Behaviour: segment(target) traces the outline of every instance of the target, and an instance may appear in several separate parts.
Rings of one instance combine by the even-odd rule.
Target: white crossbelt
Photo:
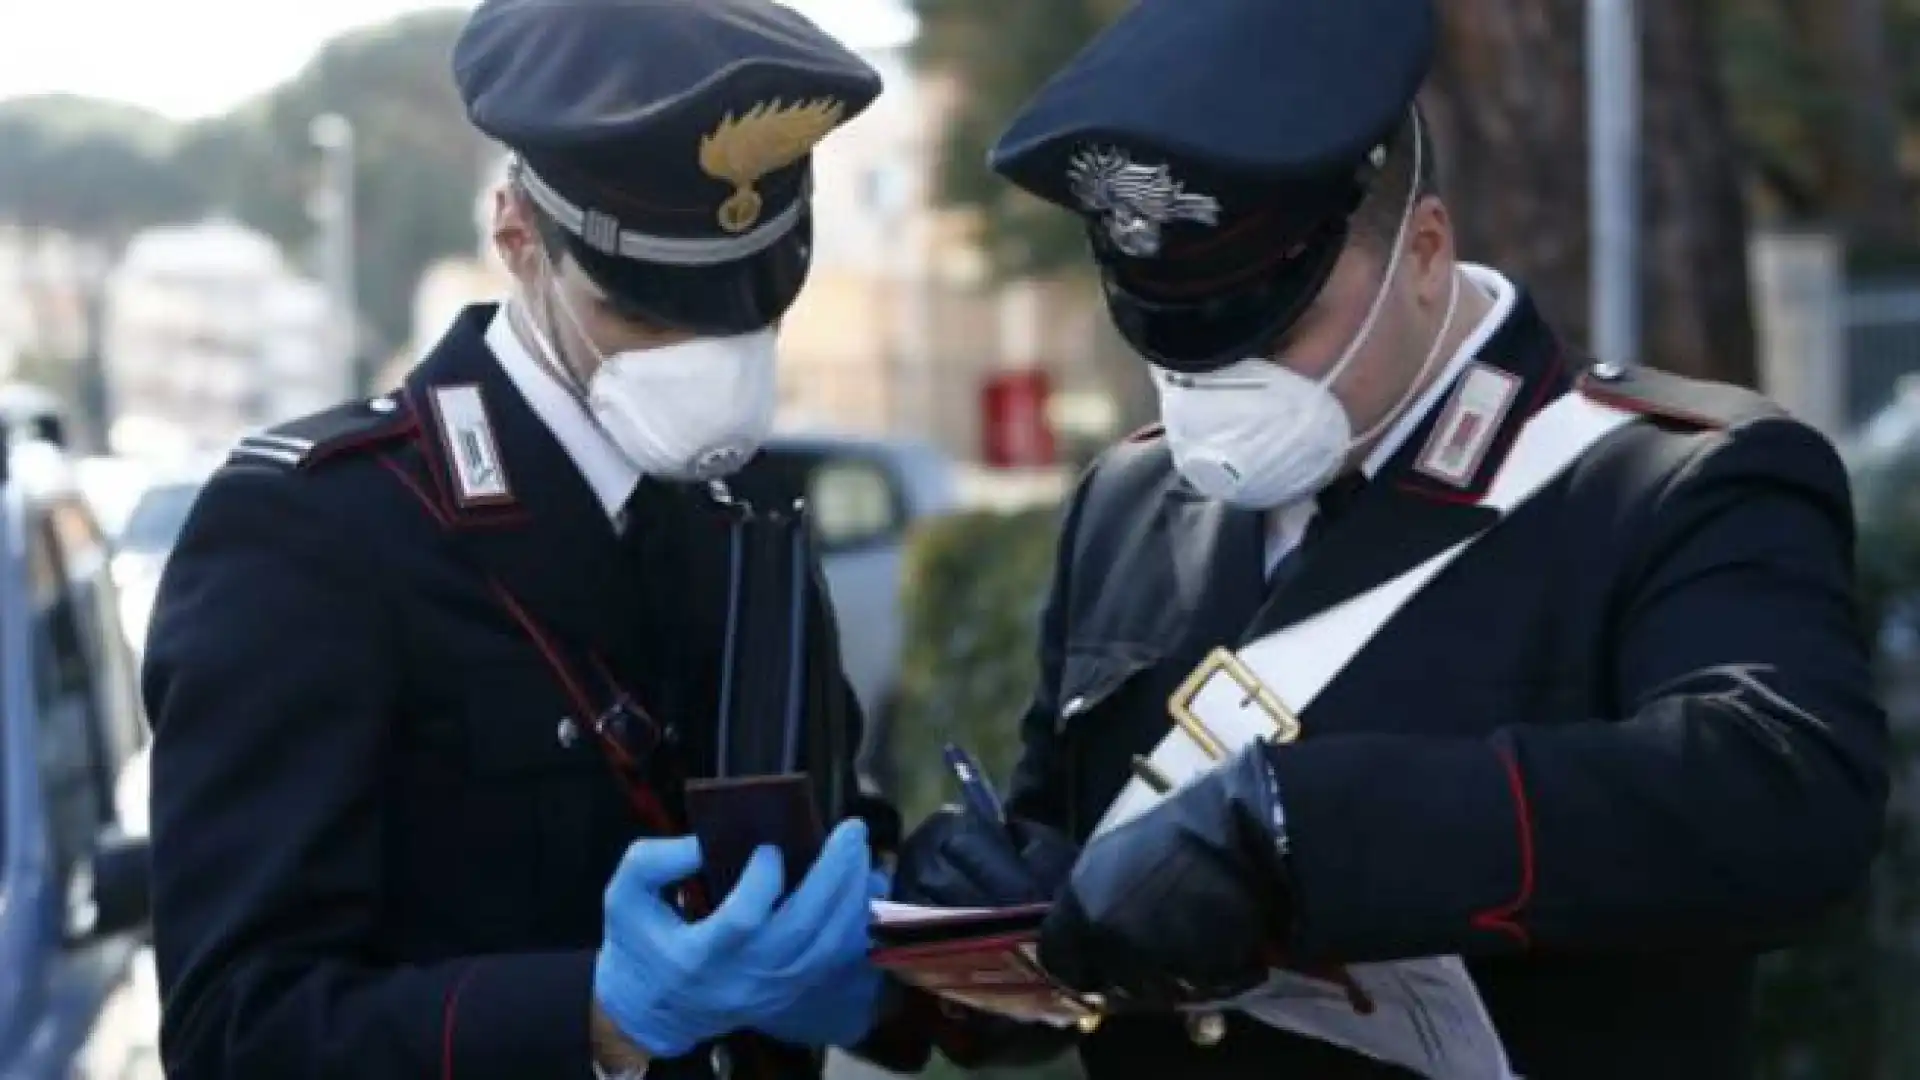
[[[1300,733],[1297,717],[1402,608],[1490,529],[1460,542],[1401,575],[1343,603],[1232,652],[1217,649],[1169,703],[1176,724],[1148,758],[1155,772],[1178,789],[1255,740],[1290,741]],[[1277,971],[1265,986],[1226,1005],[1267,1023],[1408,1068],[1435,1080],[1513,1080],[1512,1072],[1491,1021],[1460,958],[1451,956],[1350,966],[1349,973],[1376,1005],[1368,1015],[1358,1014],[1334,985]],[[1499,510],[1504,517],[1559,476],[1605,436],[1632,420],[1635,414],[1569,392],[1527,421],[1481,505]],[[1109,807],[1094,833],[1103,833],[1141,814],[1167,796],[1135,777]]]

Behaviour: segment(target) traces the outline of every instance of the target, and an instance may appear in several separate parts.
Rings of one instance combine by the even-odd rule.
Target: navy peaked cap
[[[864,111],[882,90],[881,78],[871,65],[793,9],[769,0],[482,0],[458,38],[453,55],[453,74],[473,125],[515,153],[522,187],[567,233],[584,266],[600,284],[644,307],[659,285],[661,267],[686,270],[677,280],[727,287],[724,270],[743,265],[760,272],[776,261],[777,292],[797,288],[810,244],[809,189],[812,151],[826,136]]]
[[[1117,326],[1147,358],[1179,370],[1206,370],[1251,355],[1286,329],[1319,291],[1345,243],[1347,221],[1384,163],[1386,147],[1413,115],[1413,102],[1431,67],[1438,32],[1434,0],[1140,0],[1081,51],[1022,108],[989,154],[992,168],[1033,194],[1084,216]]]

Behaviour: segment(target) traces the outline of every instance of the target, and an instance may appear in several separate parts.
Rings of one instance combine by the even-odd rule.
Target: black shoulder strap
[[[1593,400],[1666,422],[1704,430],[1732,428],[1756,420],[1786,415],[1784,410],[1772,400],[1752,390],[1732,384],[1690,378],[1638,365],[1625,367],[1597,363],[1581,375],[1577,390]]]
[[[347,403],[242,437],[230,453],[228,463],[267,464],[291,471],[310,468],[349,452],[377,445],[413,431],[416,421],[398,395],[384,395]]]

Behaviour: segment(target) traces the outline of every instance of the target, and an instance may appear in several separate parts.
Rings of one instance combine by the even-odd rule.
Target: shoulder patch
[[[1690,378],[1634,364],[1624,370],[1607,365],[1593,365],[1580,375],[1577,390],[1595,401],[1657,419],[1699,429],[1726,429],[1759,419],[1785,415],[1785,410],[1761,393],[1732,384]]]
[[[1148,442],[1163,437],[1165,429],[1163,423],[1155,422],[1142,427],[1125,437],[1122,442],[1132,444]]]
[[[291,470],[307,469],[348,452],[397,438],[414,430],[415,419],[399,394],[388,394],[346,403],[242,437],[229,454],[228,464],[268,464]]]

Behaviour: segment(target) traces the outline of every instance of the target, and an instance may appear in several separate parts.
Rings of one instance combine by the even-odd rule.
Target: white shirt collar
[[[586,406],[530,353],[512,326],[503,303],[493,318],[484,338],[488,347],[536,416],[543,422],[582,475],[617,529],[624,521],[624,508],[643,476],[593,419]]]
[[[1494,269],[1478,264],[1460,263],[1470,286],[1480,288],[1494,300],[1491,308],[1462,343],[1438,378],[1402,413],[1362,463],[1362,472],[1370,479],[1389,462],[1433,410],[1488,341],[1505,324],[1514,307],[1518,293],[1510,281]],[[1267,519],[1266,564],[1269,575],[1280,560],[1298,544],[1319,506],[1312,496],[1270,511]]]
[[[1511,282],[1496,270],[1483,265],[1463,262],[1458,265],[1469,286],[1478,287],[1493,299],[1492,306],[1461,344],[1437,378],[1403,412],[1362,462],[1362,471],[1370,480],[1389,462],[1451,388],[1461,374],[1508,319],[1516,302],[1517,293]]]

